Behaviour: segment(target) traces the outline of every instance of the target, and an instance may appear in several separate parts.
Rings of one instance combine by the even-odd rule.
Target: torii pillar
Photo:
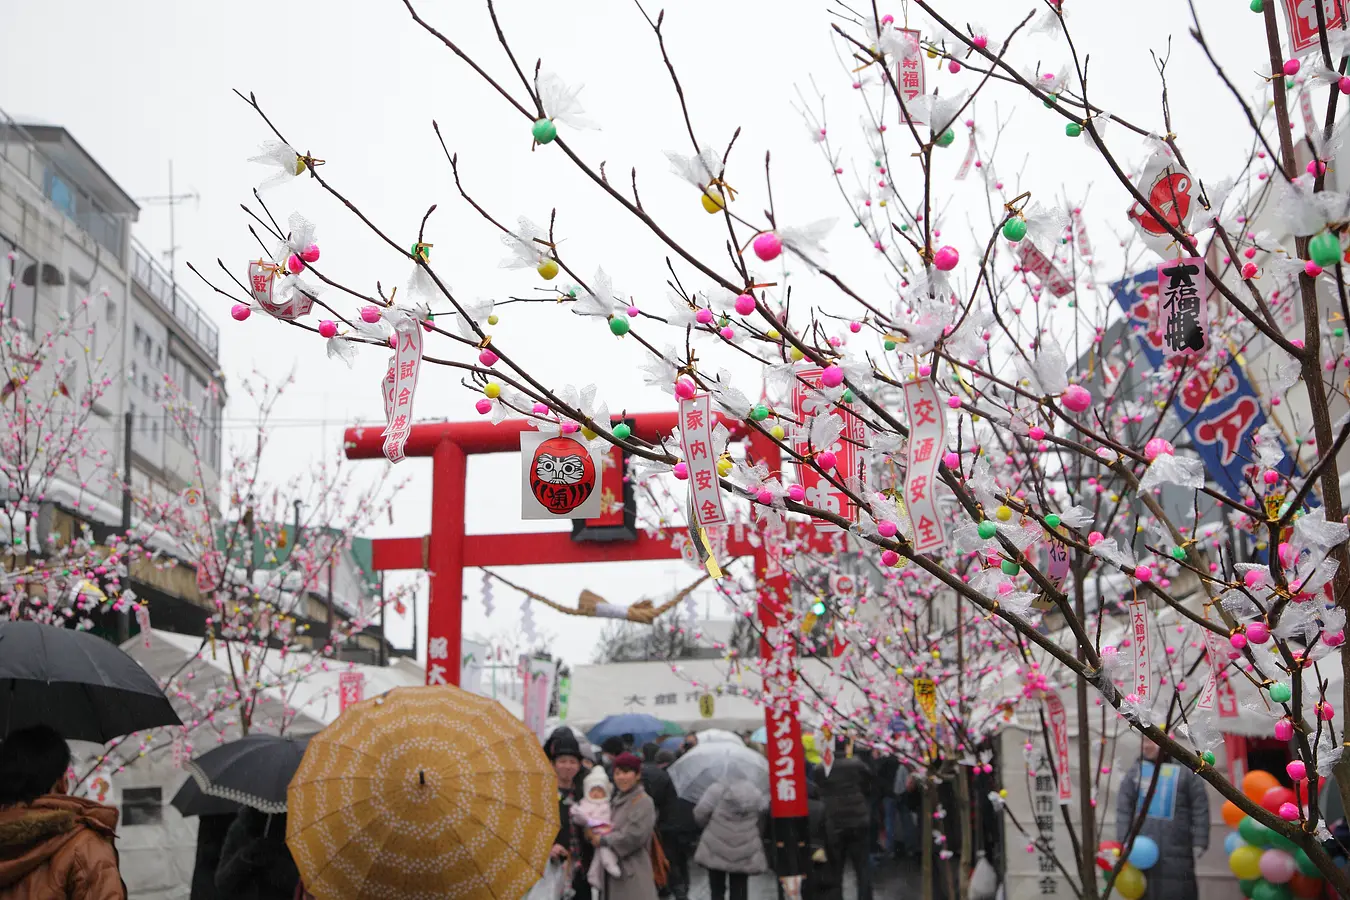
[[[431,535],[421,537],[372,540],[374,570],[423,569],[430,574],[427,638],[427,682],[458,684],[461,672],[463,569],[474,567],[679,559],[681,554],[671,541],[651,538],[639,531],[634,540],[600,543],[577,539],[565,532],[483,535],[465,535],[467,456],[519,451],[521,433],[530,430],[523,419],[499,422],[422,423],[413,425],[404,450],[407,457],[432,457],[433,466]],[[786,699],[791,683],[765,683],[767,729],[776,870],[783,875],[801,875],[807,871],[807,804],[804,755],[796,702]],[[789,595],[788,580],[768,539],[753,543],[730,535],[726,544],[730,556],[752,556],[758,586],[758,621],[766,633],[778,627]],[[735,439],[748,439],[750,456],[777,471],[781,466],[781,453],[774,441],[734,420],[720,419]],[[615,416],[630,424],[634,437],[655,443],[679,424],[676,411]],[[343,447],[349,459],[383,458],[383,437],[378,426],[347,428]],[[761,656],[769,659],[774,649],[762,639]]]

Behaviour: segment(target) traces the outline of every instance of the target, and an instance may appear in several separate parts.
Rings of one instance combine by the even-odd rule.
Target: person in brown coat
[[[10,733],[0,745],[0,900],[126,900],[126,889],[120,877],[114,839],[119,811],[90,800],[68,796],[66,773],[70,763],[69,747],[57,732],[42,725]]]

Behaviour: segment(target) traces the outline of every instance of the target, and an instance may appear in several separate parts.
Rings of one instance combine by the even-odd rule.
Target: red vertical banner
[[[804,456],[829,450],[836,455],[835,477],[842,481],[849,476],[858,474],[859,448],[866,443],[865,426],[859,418],[833,404],[824,397],[821,384],[822,368],[815,367],[796,370],[792,396],[792,406],[795,420],[802,425],[794,439],[794,451]],[[844,493],[812,467],[798,464],[798,479],[805,492],[805,500],[811,506],[834,513],[851,520],[856,518],[857,508]],[[807,435],[811,420],[817,415],[838,415],[843,422],[843,433],[832,447],[812,447]],[[833,528],[833,523],[813,519],[816,527]]]
[[[392,369],[395,379],[392,389],[392,407],[385,433],[384,454],[391,462],[397,463],[404,459],[404,447],[411,431],[413,419],[413,403],[423,351],[423,333],[419,322],[408,320],[395,329],[396,352],[392,362]]]
[[[717,465],[718,459],[711,435],[713,420],[708,393],[704,393],[679,401],[680,430],[682,449],[687,469],[693,507],[699,526],[706,528],[725,525],[729,522],[720,494]]]
[[[339,708],[341,712],[364,699],[364,674],[356,671],[348,671],[339,674]]]
[[[775,818],[807,817],[808,811],[805,759],[797,703],[791,697],[792,682],[795,678],[795,653],[789,640],[783,652],[788,656],[788,673],[783,675],[776,664],[774,647],[761,637],[761,658],[765,660],[764,687],[766,710],[766,753],[769,765],[771,814]],[[759,575],[758,620],[766,635],[781,627],[781,616],[789,593],[788,578],[775,559],[778,549],[767,537],[754,552],[755,571]],[[770,578],[767,574],[771,567],[778,573]]]

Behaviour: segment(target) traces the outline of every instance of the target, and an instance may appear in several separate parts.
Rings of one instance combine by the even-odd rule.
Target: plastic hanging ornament
[[[545,258],[540,262],[536,268],[537,273],[545,280],[551,280],[557,276],[559,272],[559,266],[555,259],[549,258]]]
[[[258,163],[275,167],[278,171],[263,180],[257,187],[260,191],[289,181],[302,174],[310,165],[321,165],[323,161],[299,154],[283,141],[269,140],[260,145],[259,154],[249,158],[249,162]]]
[[[532,135],[535,142],[539,144],[549,144],[557,137],[557,130],[556,126],[552,120],[545,118],[541,118],[534,123],[532,127]]]
[[[539,101],[545,116],[537,120],[532,127],[532,135],[537,144],[550,144],[557,136],[557,122],[576,128],[595,128],[594,124],[584,116],[584,110],[578,100],[581,87],[569,88],[554,73],[541,73],[535,82]]]
[[[1003,227],[1002,233],[1005,239],[1015,243],[1021,241],[1025,236],[1027,232],[1027,225],[1025,220],[1020,216],[1014,216],[1006,221]]]
[[[752,247],[757,257],[761,260],[766,262],[771,261],[779,256],[782,250],[782,243],[778,236],[771,232],[764,232],[754,239]]]
[[[1334,233],[1325,231],[1314,236],[1309,240],[1308,251],[1312,261],[1325,269],[1335,265],[1341,260],[1341,248],[1339,239]]]
[[[934,142],[936,146],[945,148],[951,145],[955,139],[955,134],[954,129],[948,128],[939,135],[935,137]]]

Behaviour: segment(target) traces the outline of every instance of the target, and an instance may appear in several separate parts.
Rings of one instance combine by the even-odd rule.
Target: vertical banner
[[[1046,574],[1048,579],[1057,587],[1061,587],[1070,570],[1070,558],[1068,549],[1066,545],[1052,536],[1046,543],[1048,564]]]
[[[1294,56],[1300,56],[1318,47],[1320,40],[1317,5],[1321,5],[1323,18],[1329,30],[1341,28],[1345,25],[1343,2],[1339,0],[1281,0],[1288,27],[1289,41]]]
[[[897,29],[904,36],[903,40],[911,44],[911,52],[898,63],[896,82],[903,99],[900,120],[902,124],[920,121],[909,112],[910,106],[917,98],[926,93],[926,79],[923,59],[924,55],[920,48],[920,31],[913,29]]]
[[[804,759],[801,743],[801,727],[795,710],[781,710],[772,704],[766,711],[767,749],[771,783],[771,808],[774,818],[805,817],[808,811]]]
[[[945,444],[945,413],[932,381],[916,380],[904,384],[904,395],[909,431],[904,498],[913,529],[913,547],[920,552],[934,552],[946,544],[945,530],[937,503],[938,467]]]
[[[728,524],[729,520],[723,505],[718,478],[716,450],[711,437],[713,418],[708,394],[703,393],[679,402],[680,433],[682,450],[687,469],[693,507],[699,525],[705,529]]]
[[[1131,684],[1127,686],[1126,693],[1136,695],[1139,706],[1148,706],[1152,699],[1151,658],[1152,660],[1148,610],[1146,599],[1135,592],[1126,604],[1129,617],[1129,632],[1132,638],[1133,659]]]
[[[565,721],[567,718],[570,702],[571,681],[570,676],[564,676],[559,679],[558,692],[558,700],[559,704],[558,715],[558,720]]]
[[[461,644],[461,669],[459,687],[474,694],[482,694],[482,676],[483,666],[487,651],[487,646],[474,640],[462,639]]]
[[[151,645],[151,629],[150,612],[147,603],[142,602],[135,606],[135,616],[142,641],[145,649],[150,649]]]
[[[364,699],[364,674],[358,671],[344,671],[339,674],[339,708],[341,712]]]
[[[1160,265],[1157,270],[1160,319],[1169,359],[1201,352],[1209,347],[1209,339],[1206,264],[1203,257],[1177,259]]]
[[[1031,764],[1033,789],[1031,796],[1034,829],[1032,833],[1037,860],[1037,870],[1041,876],[1035,881],[1035,896],[1068,896],[1069,892],[1063,883],[1056,857],[1055,820],[1057,805],[1054,771],[1048,755],[1038,750],[1033,750]]]
[[[915,697],[926,719],[931,723],[935,723],[937,719],[936,712],[936,698],[935,683],[929,678],[916,678],[913,682]]]
[[[1028,273],[1036,276],[1042,285],[1056,297],[1062,297],[1074,291],[1073,283],[1059,271],[1050,259],[1028,240],[1023,240],[1019,245],[1021,267]]]
[[[822,394],[821,378],[823,370],[818,367],[796,369],[792,397],[792,406],[795,419],[801,425],[793,439],[794,451],[803,456],[828,450],[836,454],[836,476],[842,481],[858,472],[858,448],[866,443],[865,426],[861,420],[845,410],[836,409]],[[814,507],[832,512],[851,520],[856,519],[857,509],[846,495],[810,466],[798,464],[798,481],[804,489],[806,502]],[[841,416],[845,426],[840,438],[832,447],[812,447],[808,438],[809,422],[816,414]],[[833,524],[816,519],[812,523],[818,528],[834,528]]]
[[[522,661],[525,684],[523,703],[525,724],[542,742],[547,736],[546,722],[548,715],[556,664],[550,660],[539,659],[532,657]]]
[[[390,416],[385,433],[384,454],[393,464],[404,460],[404,447],[411,430],[413,418],[413,403],[423,351],[423,333],[419,323],[409,317],[400,322],[394,333],[396,340],[396,351],[393,361],[395,379]]]
[[[1087,228],[1082,215],[1081,209],[1075,208],[1072,213],[1072,224],[1079,255],[1089,260],[1093,255]]]
[[[1070,771],[1069,732],[1066,708],[1057,693],[1049,693],[1045,698],[1046,715],[1054,744],[1055,760],[1055,771],[1058,784],[1058,798],[1061,803],[1068,803],[1072,798],[1072,785]]]
[[[787,640],[781,651],[762,636],[759,643],[760,657],[764,661],[763,688],[765,696],[766,754],[769,764],[770,790],[770,810],[773,818],[802,818],[808,815],[806,764],[797,704],[791,693],[796,674],[795,643]],[[758,622],[764,634],[774,633],[783,626],[780,617],[791,597],[787,576],[775,558],[781,544],[766,531],[753,554],[755,572],[758,576]]]
[[[1306,85],[1304,89],[1300,91],[1299,104],[1306,135],[1315,135],[1319,133],[1313,111],[1311,94]]]

